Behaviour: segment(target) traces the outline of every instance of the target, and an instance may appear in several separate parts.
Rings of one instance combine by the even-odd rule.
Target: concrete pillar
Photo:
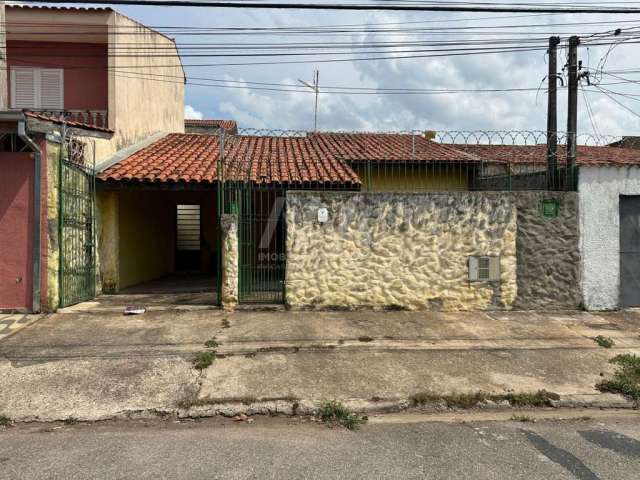
[[[7,70],[6,47],[6,33],[5,35],[6,27],[5,1],[0,0],[0,79],[0,111],[7,110],[9,106],[8,103],[8,91]]]
[[[222,275],[221,301],[222,307],[226,310],[233,310],[238,302],[239,259],[238,230],[238,215],[226,214],[221,217],[222,241],[222,266],[221,277]]]
[[[101,281],[102,293],[116,293],[119,289],[119,198],[117,192],[98,192],[96,205],[98,248],[98,266],[101,277]]]
[[[46,211],[47,227],[47,245],[48,253],[45,270],[47,277],[47,291],[46,309],[50,311],[54,311],[58,308],[59,302],[59,270],[60,266],[59,209],[59,165],[61,144],[52,141],[48,141],[45,148],[46,154],[46,190],[47,204],[43,211]]]

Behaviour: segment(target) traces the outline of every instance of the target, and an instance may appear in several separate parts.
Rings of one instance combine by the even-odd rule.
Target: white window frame
[[[10,68],[11,76],[11,108],[15,109],[30,108],[37,110],[43,108],[41,94],[42,90],[41,77],[41,73],[43,70],[52,71],[56,71],[60,73],[60,90],[59,94],[60,102],[60,106],[58,109],[46,108],[49,110],[64,110],[64,69],[58,68],[52,68],[30,67],[19,66]],[[16,106],[16,73],[21,70],[33,71],[34,84],[34,106]]]

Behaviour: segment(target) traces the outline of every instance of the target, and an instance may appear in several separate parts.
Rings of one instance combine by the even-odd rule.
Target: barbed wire
[[[316,132],[304,130],[285,129],[249,128],[240,128],[235,135],[240,136],[303,138],[320,135],[351,135],[355,136],[382,135],[413,136],[427,138],[437,143],[471,145],[542,145],[547,143],[547,132],[543,130],[420,130],[343,130],[321,131]],[[624,147],[625,142],[640,142],[640,136],[628,136],[608,134],[584,133],[577,133],[577,145],[588,146],[607,146]],[[559,131],[555,135],[559,145],[566,144],[568,136],[567,132]],[[227,137],[233,136],[233,132],[225,132]]]
[[[257,129],[241,129],[231,132],[220,130],[220,142],[225,146],[220,152],[219,180],[256,185],[261,188],[343,189],[351,190],[372,191],[493,190],[500,191],[523,190],[576,190],[578,167],[585,166],[640,166],[640,137],[583,133],[577,135],[578,145],[576,158],[568,158],[567,140],[571,137],[565,132],[555,134],[555,149],[547,146],[547,132],[538,130],[473,130],[445,131],[423,130],[314,132],[297,130]]]

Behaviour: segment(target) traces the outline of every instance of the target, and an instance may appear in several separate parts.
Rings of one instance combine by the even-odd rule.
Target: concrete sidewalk
[[[361,408],[402,408],[412,395],[423,392],[441,395],[482,391],[497,394],[532,392],[543,389],[560,394],[565,403],[620,406],[628,404],[617,397],[598,393],[593,386],[613,370],[607,360],[622,352],[640,353],[640,311],[631,311],[597,314],[581,312],[476,312],[454,313],[414,312],[271,312],[241,311],[230,313],[202,306],[178,307],[156,301],[143,316],[124,316],[116,298],[98,300],[46,317],[0,342],[0,413],[15,419],[55,420],[71,417],[92,420],[149,412],[178,412],[182,415],[267,411],[290,412],[294,404],[308,410],[324,399],[340,399]],[[219,344],[215,362],[201,373],[191,366],[193,355],[206,350],[204,342],[214,337]],[[599,334],[613,338],[616,345],[611,349],[600,348],[592,339]]]

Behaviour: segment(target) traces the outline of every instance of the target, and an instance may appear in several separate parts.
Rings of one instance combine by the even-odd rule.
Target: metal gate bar
[[[59,294],[59,306],[64,307],[93,298],[95,294],[95,242],[94,238],[95,226],[95,179],[94,170],[95,156],[91,154],[92,160],[88,161],[86,152],[87,146],[82,140],[78,140],[67,134],[62,145],[59,167]]]
[[[239,302],[244,303],[284,303],[284,298],[285,251],[284,246],[284,223],[283,219],[284,203],[284,190],[255,188],[250,182],[242,187],[241,199],[239,211],[239,244],[240,250],[239,281]]]

